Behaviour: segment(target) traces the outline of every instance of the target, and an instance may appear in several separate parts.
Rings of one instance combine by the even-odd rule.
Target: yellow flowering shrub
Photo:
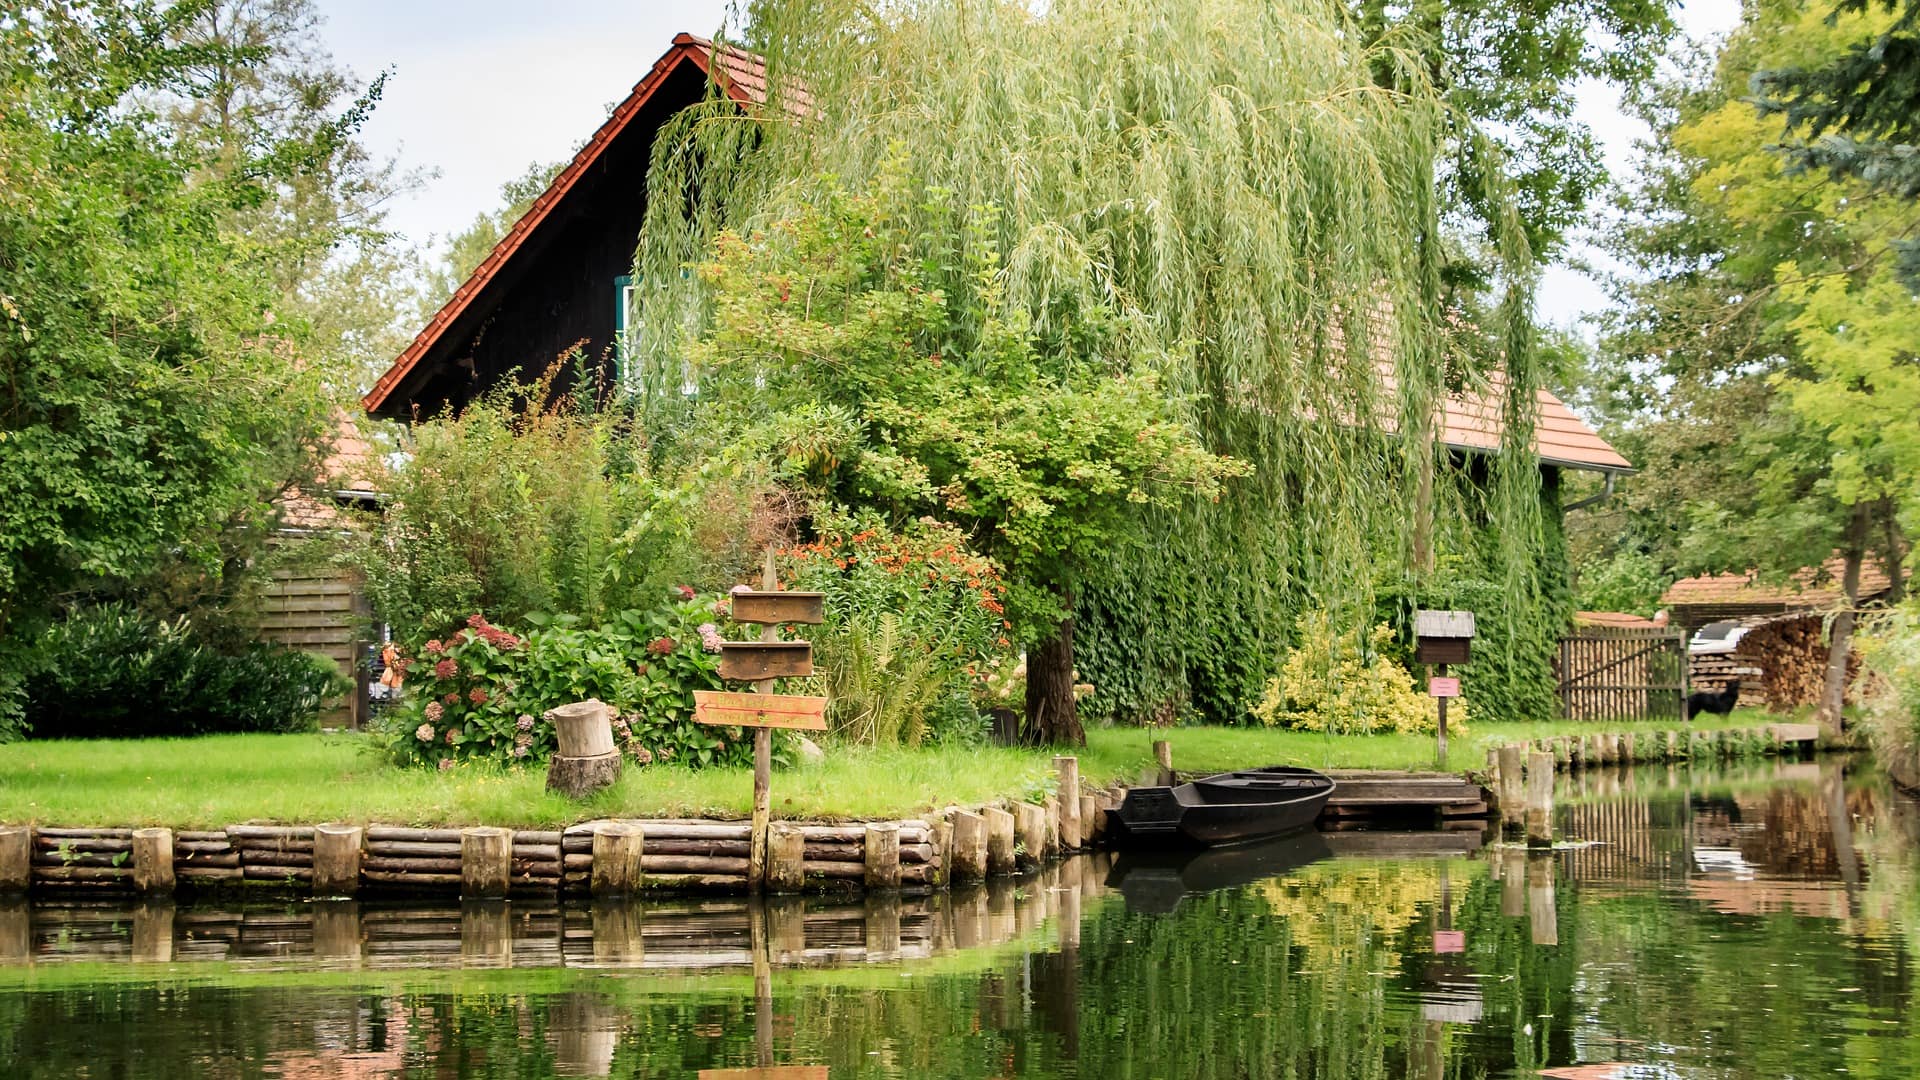
[[[1372,628],[1363,639],[1358,629],[1335,634],[1329,614],[1318,611],[1301,617],[1301,645],[1292,651],[1252,712],[1264,725],[1309,731],[1351,734],[1433,732],[1437,727],[1437,700],[1418,691],[1409,672],[1386,652],[1394,639],[1391,627],[1383,623]],[[1449,708],[1449,732],[1466,731],[1467,709],[1464,700],[1456,699]]]

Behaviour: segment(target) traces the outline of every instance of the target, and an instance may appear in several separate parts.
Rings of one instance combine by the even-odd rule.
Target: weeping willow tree
[[[1170,542],[1113,552],[1105,575],[1089,574],[1071,599],[1083,609],[1108,588],[1138,589],[1169,609],[1141,614],[1140,626],[1245,624],[1280,629],[1258,640],[1277,648],[1303,608],[1327,610],[1339,626],[1370,619],[1382,567],[1422,578],[1445,554],[1486,547],[1514,604],[1535,595],[1542,520],[1531,427],[1539,379],[1529,335],[1532,258],[1498,171],[1475,168],[1490,226],[1444,221],[1439,189],[1469,148],[1483,161],[1494,152],[1431,85],[1428,43],[1403,30],[1369,44],[1346,12],[1327,0],[932,0],[874,5],[860,0],[762,0],[745,13],[742,46],[765,59],[767,99],[743,110],[722,94],[673,120],[656,143],[636,271],[653,286],[640,300],[651,335],[637,361],[639,406],[662,438],[727,405],[689,388],[688,343],[705,333],[713,299],[687,268],[701,262],[722,229],[750,235],[900,167],[930,193],[910,233],[926,272],[945,293],[1016,311],[1037,338],[1070,350],[1089,313],[1143,337],[1168,360],[1160,378],[1208,449],[1253,464],[1225,499],[1159,513],[1153,526]],[[1489,459],[1465,460],[1439,445],[1435,412],[1447,392],[1484,393],[1503,422],[1503,450]],[[1029,700],[1071,698],[1073,616],[1029,632]],[[1497,281],[1466,301],[1448,290],[1450,254],[1465,250],[1498,266]],[[1148,667],[1198,663],[1206,644],[1160,654],[1146,640],[1103,645]],[[990,246],[996,271],[986,286],[972,270]],[[1212,657],[1264,671],[1272,657]]]

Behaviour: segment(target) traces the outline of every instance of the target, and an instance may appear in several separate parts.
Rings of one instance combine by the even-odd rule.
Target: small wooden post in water
[[[356,894],[359,882],[363,832],[361,826],[341,824],[321,824],[315,826],[313,833],[312,887],[315,895],[326,897],[350,897]]]
[[[988,846],[987,822],[983,816],[955,809],[950,816],[953,829],[954,862],[948,871],[953,882],[984,880],[987,872]]]
[[[0,894],[27,892],[31,882],[32,828],[27,825],[0,825]]]
[[[895,822],[870,822],[865,827],[863,854],[865,866],[864,882],[868,888],[895,889],[901,882],[899,840],[899,824]]]
[[[1174,781],[1171,746],[1170,741],[1166,740],[1154,740],[1152,744],[1152,750],[1158,767],[1159,781],[1162,786],[1171,786]]]
[[[597,897],[630,895],[639,891],[643,883],[644,833],[642,826],[621,822],[605,822],[594,827],[591,841],[590,894]]]
[[[1052,763],[1056,772],[1058,784],[1060,846],[1063,850],[1074,850],[1083,846],[1083,841],[1077,758],[1068,754],[1052,757]]]
[[[769,823],[767,883],[770,890],[777,893],[796,893],[804,887],[804,837],[798,827],[784,823]]]
[[[1036,865],[1043,861],[1046,854],[1048,833],[1047,813],[1044,807],[1029,803],[1023,802],[1014,804],[1014,816],[1019,842],[1019,858],[1025,865]]]
[[[1516,828],[1522,823],[1524,808],[1524,783],[1523,760],[1521,749],[1518,745],[1510,744],[1501,746],[1498,752],[1498,788],[1497,795],[1500,806],[1500,817],[1504,828]]]
[[[172,893],[175,884],[173,838],[172,830],[167,828],[140,828],[132,831],[133,884],[136,890],[145,893]]]
[[[463,899],[499,898],[507,895],[509,888],[512,834],[510,830],[496,827],[470,827],[461,832],[461,895]]]
[[[988,874],[995,876],[1013,873],[1016,865],[1015,846],[1016,823],[1012,813],[997,807],[986,807],[981,811],[987,827],[987,858]]]
[[[1528,757],[1526,777],[1526,839],[1529,847],[1552,847],[1552,831],[1554,766],[1551,753],[1533,752]]]

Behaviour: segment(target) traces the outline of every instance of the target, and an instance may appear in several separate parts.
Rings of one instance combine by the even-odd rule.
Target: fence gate
[[[1561,641],[1556,666],[1562,717],[1579,720],[1647,719],[1684,721],[1688,681],[1688,649],[1684,631],[1657,627],[1586,627]]]

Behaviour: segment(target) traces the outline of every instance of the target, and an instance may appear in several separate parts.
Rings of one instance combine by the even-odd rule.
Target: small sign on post
[[[763,560],[761,590],[736,589],[732,595],[732,616],[735,621],[762,625],[758,642],[722,642],[719,670],[723,679],[755,684],[751,693],[695,691],[694,721],[705,725],[753,728],[754,732],[754,799],[748,863],[749,888],[757,893],[765,884],[770,816],[771,729],[826,731],[824,697],[772,694],[774,680],[784,677],[812,676],[811,643],[781,641],[779,624],[819,624],[823,619],[823,597],[819,592],[779,592],[771,547]]]
[[[1474,613],[1469,611],[1420,610],[1414,615],[1415,662],[1433,665],[1434,673],[1429,684],[1430,694],[1438,700],[1437,733],[1437,755],[1440,766],[1445,767],[1447,755],[1447,700],[1459,696],[1459,679],[1447,677],[1448,664],[1468,662],[1475,629]]]

